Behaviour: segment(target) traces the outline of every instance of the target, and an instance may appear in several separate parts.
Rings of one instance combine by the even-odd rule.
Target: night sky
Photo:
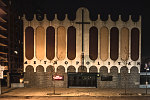
[[[149,36],[149,24],[148,24],[150,21],[150,7],[148,1],[146,3],[146,0],[12,0],[12,7],[22,16],[23,13],[27,14],[30,21],[32,19],[33,15],[33,13],[47,13],[48,15],[49,20],[52,20],[54,16],[54,13],[57,13],[59,17],[60,20],[63,20],[64,16],[65,13],[69,14],[69,18],[73,20],[75,17],[76,10],[80,7],[85,7],[89,9],[90,13],[91,20],[96,20],[97,18],[97,14],[100,13],[101,17],[101,19],[106,20],[108,14],[111,14],[114,21],[117,20],[119,14],[123,15],[123,18],[126,22],[128,19],[128,15],[132,15],[132,19],[137,22],[139,14],[140,15],[142,15],[142,57],[150,57]]]

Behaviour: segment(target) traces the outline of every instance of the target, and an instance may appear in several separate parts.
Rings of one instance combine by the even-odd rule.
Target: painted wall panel
[[[57,38],[57,58],[60,60],[64,60],[66,56],[66,31],[64,27],[63,26],[59,26],[61,27],[58,27]]]
[[[107,28],[108,27],[102,27],[100,31],[100,56],[101,60],[103,60],[104,61],[108,59],[108,53],[109,39],[109,32]]]
[[[45,53],[45,31],[43,27],[39,26],[38,28],[37,26],[36,33],[36,55],[37,59],[42,60],[44,59]]]
[[[128,60],[129,56],[129,30],[128,29],[124,27],[124,28],[121,29],[121,44],[119,45],[121,45],[120,49],[120,53],[121,59],[125,61]]]

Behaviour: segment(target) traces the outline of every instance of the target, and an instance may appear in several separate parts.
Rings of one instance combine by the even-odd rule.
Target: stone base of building
[[[140,74],[138,73],[104,73],[93,73],[95,74],[87,73],[74,73],[73,72],[74,76],[69,73],[60,73],[62,74],[57,73],[57,75],[59,75],[63,76],[63,79],[61,80],[54,80],[53,78],[54,74],[47,72],[25,72],[24,75],[24,86],[27,87],[36,87],[40,88],[51,87],[57,87],[66,88],[71,86],[72,87],[88,87],[105,88],[125,88],[123,87],[130,88],[139,88]],[[94,75],[96,76],[91,76]],[[55,74],[56,76],[56,73]],[[80,74],[82,75],[79,75]],[[97,81],[94,81],[95,80]]]

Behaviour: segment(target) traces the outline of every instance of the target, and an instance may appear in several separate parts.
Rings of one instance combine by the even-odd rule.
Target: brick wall
[[[47,68],[45,73],[44,70],[42,66],[38,66],[35,73],[33,70],[33,68],[34,67],[30,66],[28,68],[27,66],[26,72],[24,74],[24,79],[25,87],[41,87],[39,88],[46,87],[54,87],[54,83],[55,85],[55,87],[60,87],[67,88],[68,86],[68,77],[67,72],[66,74],[62,66],[58,67],[57,72],[58,73],[54,73],[53,67],[52,66],[48,67]],[[118,70],[115,66],[110,69],[110,73],[108,73],[108,70],[106,66],[100,68],[100,77],[97,77],[97,87],[100,88],[124,88],[126,84],[127,89],[128,88],[139,88],[140,75],[138,72],[137,67],[135,67],[131,68],[131,70],[129,74],[128,71],[127,67],[125,67],[121,68],[120,74],[119,72],[118,74]],[[52,76],[54,75],[59,75],[64,76],[64,80],[52,80]],[[112,81],[103,81],[101,80],[101,76],[112,76]]]
[[[40,73],[35,72],[28,74],[30,73],[26,72],[25,71],[24,76],[25,87],[41,87],[39,88],[48,87],[54,87],[54,83],[55,83],[55,87],[62,87],[66,88],[67,86],[67,82],[68,78],[67,80],[67,74],[66,73],[62,75],[64,75],[64,80],[63,81],[57,80],[53,81],[55,80],[52,80],[52,74],[50,74],[46,72]]]
[[[112,81],[101,81],[101,77],[98,78],[97,81],[98,86],[96,87],[101,88],[124,88],[126,86],[128,88],[139,88],[140,74],[139,72],[138,74],[138,71],[136,67],[131,68],[131,72],[129,73],[128,74],[128,69],[125,67],[122,68],[120,73],[119,73],[115,70],[118,70],[114,67],[111,71],[110,69],[110,73],[107,73],[106,68],[102,68],[100,72],[101,72],[100,75],[101,76],[105,75],[106,76],[112,76]]]

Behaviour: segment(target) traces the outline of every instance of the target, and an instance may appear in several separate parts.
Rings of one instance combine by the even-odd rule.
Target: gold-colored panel
[[[106,27],[102,27],[100,31],[100,56],[101,60],[105,61],[106,60],[108,59],[108,52],[109,40],[108,42],[109,38],[109,32],[107,28]]]
[[[65,28],[61,26],[61,27],[58,28],[57,37],[57,56],[59,60],[64,60],[66,55],[66,32]]]
[[[44,59],[45,51],[45,31],[43,27],[39,26],[36,30],[36,37],[35,35],[36,39],[36,55],[37,59],[42,60]]]
[[[128,60],[129,54],[129,30],[128,29],[124,27],[124,28],[121,29],[121,44],[120,53],[121,59],[125,61]]]

